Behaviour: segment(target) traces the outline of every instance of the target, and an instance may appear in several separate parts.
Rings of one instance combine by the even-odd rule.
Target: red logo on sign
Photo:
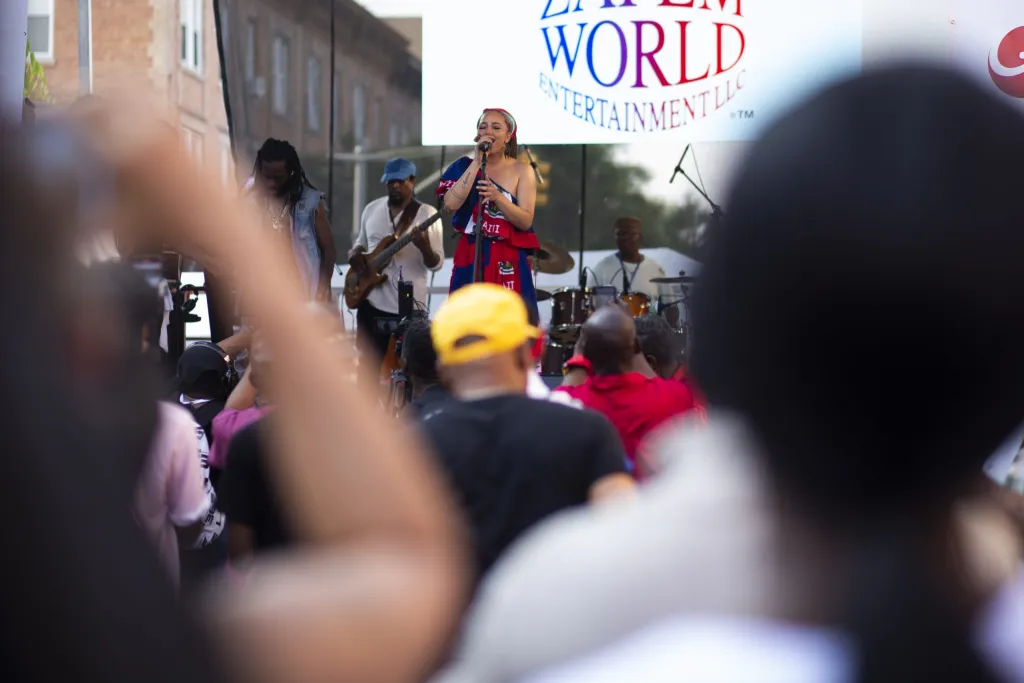
[[[996,50],[990,51],[989,60],[989,69],[990,75],[996,86],[1003,92],[1012,97],[1024,99],[1024,26],[1012,30],[1002,39]]]

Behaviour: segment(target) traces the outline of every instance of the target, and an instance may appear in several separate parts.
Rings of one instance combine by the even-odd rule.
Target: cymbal
[[[536,289],[536,298],[538,302],[546,301],[552,299],[552,294],[550,291],[541,289]]]
[[[650,282],[656,284],[692,284],[697,281],[697,277],[685,276],[676,276],[674,277],[659,277],[650,279]]]
[[[534,255],[530,257],[531,266],[536,272],[555,275],[570,273],[575,266],[575,261],[568,251],[550,242],[541,242],[540,247]]]

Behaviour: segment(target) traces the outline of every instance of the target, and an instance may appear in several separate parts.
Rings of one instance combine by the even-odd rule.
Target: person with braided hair
[[[331,280],[336,259],[336,250],[322,193],[308,180],[295,148],[287,141],[268,138],[258,152],[251,178],[246,189],[251,192],[266,216],[269,227],[293,248],[298,273],[311,298],[323,302],[331,301]]]

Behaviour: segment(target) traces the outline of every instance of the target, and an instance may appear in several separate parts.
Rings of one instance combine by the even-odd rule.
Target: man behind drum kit
[[[660,265],[651,258],[639,253],[642,242],[642,224],[638,218],[628,217],[619,217],[613,225],[617,251],[599,261],[588,276],[588,287],[601,286],[613,286],[619,295],[627,292],[645,294],[652,302],[657,302],[661,293],[659,285],[651,282],[652,278],[662,278],[667,275]]]

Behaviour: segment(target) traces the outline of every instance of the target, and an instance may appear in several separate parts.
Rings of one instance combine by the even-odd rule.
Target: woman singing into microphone
[[[447,211],[454,214],[452,221],[453,227],[462,233],[454,254],[454,266],[450,286],[450,292],[472,283],[477,227],[477,203],[483,200],[482,231],[484,238],[481,255],[482,281],[498,284],[520,293],[533,319],[537,317],[537,300],[528,257],[540,246],[532,228],[536,196],[536,180],[530,164],[518,161],[517,126],[511,114],[501,109],[486,109],[478,120],[475,158],[463,157],[454,162],[443,174],[437,193]],[[486,174],[481,173],[481,165],[486,154]]]

